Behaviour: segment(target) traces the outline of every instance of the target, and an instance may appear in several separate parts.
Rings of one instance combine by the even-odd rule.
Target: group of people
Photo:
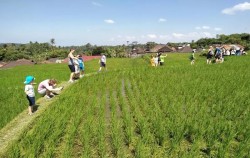
[[[71,49],[68,55],[68,66],[71,72],[69,81],[67,82],[72,83],[76,80],[76,79],[81,78],[84,76],[84,72],[85,68],[84,61],[81,55],[74,56],[75,49]],[[103,67],[106,71],[107,70],[106,65],[106,58],[105,54],[102,54],[100,59],[99,62],[100,66],[98,71],[99,73],[102,69]]]
[[[223,55],[229,56],[230,55],[234,55],[238,56],[243,55],[247,55],[246,51],[242,48],[236,47],[238,48],[225,49],[227,48],[223,47],[221,49]]]
[[[150,60],[151,66],[156,67],[159,65],[162,66],[164,65],[164,58],[167,57],[167,53],[165,56],[161,53],[156,53],[155,57],[154,55],[151,55],[151,59]]]
[[[74,56],[75,49],[71,49],[68,55],[68,66],[71,72],[69,82],[71,83],[75,81],[75,79],[82,78],[84,75],[84,62],[81,56],[81,55]],[[57,81],[54,79],[47,79],[39,83],[38,87],[37,92],[45,98],[47,99],[51,99],[52,98],[56,95],[58,95],[58,92],[62,90],[64,88],[62,87],[56,87]],[[24,91],[26,95],[26,97],[29,103],[28,110],[28,114],[31,115],[34,113],[33,107],[34,107],[36,103],[35,98],[35,94],[34,85],[36,85],[34,76],[26,76],[24,83],[25,85]],[[100,65],[100,67],[98,71],[99,73],[104,67],[107,71],[106,64],[106,57],[103,53],[99,61]]]
[[[56,88],[56,83],[58,82],[54,79],[47,79],[38,84],[38,90],[37,90],[39,94],[43,96],[47,99],[50,99],[56,95],[58,95],[58,92],[62,90],[63,88],[64,87],[60,87]],[[25,91],[26,97],[29,103],[28,110],[28,114],[31,115],[32,115],[34,111],[33,108],[35,105],[35,94],[34,85],[37,83],[34,83],[35,78],[32,76],[27,76],[25,79],[24,83],[25,85]]]
[[[224,56],[223,52],[222,52],[220,47],[217,46],[215,49],[215,51],[212,46],[210,46],[207,54],[207,64],[211,64],[212,62],[213,56],[215,59],[215,63],[223,63],[224,61]]]

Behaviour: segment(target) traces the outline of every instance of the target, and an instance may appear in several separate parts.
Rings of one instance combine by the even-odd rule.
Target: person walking
[[[189,58],[191,62],[191,65],[194,65],[195,61],[194,53],[193,51]]]
[[[33,106],[35,106],[35,94],[33,85],[35,84],[34,81],[35,78],[32,76],[27,76],[24,83],[25,85],[25,91],[26,97],[29,102],[28,110],[28,114],[31,115],[33,114]]]
[[[103,69],[101,68],[105,68],[105,70],[107,70],[106,65],[106,58],[105,54],[102,54],[102,55],[99,61],[100,65],[99,71],[97,72],[99,72]]]

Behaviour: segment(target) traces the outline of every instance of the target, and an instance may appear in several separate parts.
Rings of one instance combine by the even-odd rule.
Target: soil
[[[27,65],[34,65],[35,63],[30,60],[24,59],[20,59],[16,61],[5,62],[7,63],[3,62],[1,62],[0,65],[0,69],[6,69],[11,68],[16,66]],[[99,56],[82,56],[83,60],[85,61],[89,61],[94,59],[98,59],[101,57]],[[55,63],[56,60],[55,59],[53,60],[49,61],[51,60],[49,60],[42,62],[43,64],[54,63]],[[67,57],[63,62],[65,63],[69,62],[68,61]]]
[[[34,65],[34,62],[31,61],[26,59],[20,59],[16,61],[11,61],[7,63],[6,62],[3,66],[2,64],[2,67],[0,67],[2,69],[12,68],[13,67],[23,65]]]

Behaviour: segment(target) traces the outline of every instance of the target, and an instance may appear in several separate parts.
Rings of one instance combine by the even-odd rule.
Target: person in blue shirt
[[[79,65],[80,69],[80,78],[82,78],[84,76],[84,72],[85,68],[83,59],[81,55],[77,55]]]

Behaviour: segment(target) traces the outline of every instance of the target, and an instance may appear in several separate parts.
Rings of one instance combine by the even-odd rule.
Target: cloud
[[[161,18],[157,21],[160,22],[166,22],[166,19],[162,18]]]
[[[182,38],[186,35],[179,33],[172,33],[172,36],[176,38]]]
[[[113,20],[109,19],[103,21],[109,24],[114,24],[115,22]]]
[[[217,27],[213,29],[216,31],[221,31],[223,29],[221,28],[217,28]]]
[[[208,26],[202,26],[202,29],[210,29],[210,27]]]
[[[93,0],[92,5],[100,7],[103,5],[99,4],[101,3],[95,2]]]
[[[149,34],[146,36],[153,39],[157,38],[157,35],[153,34]]]
[[[248,2],[243,2],[245,3],[241,3],[236,5],[231,8],[227,8],[222,10],[222,13],[225,14],[232,15],[239,11],[243,11],[250,10],[250,3]]]
[[[208,26],[200,26],[202,27],[198,26],[194,28],[197,30],[203,30],[201,29],[207,30],[211,28]]]

